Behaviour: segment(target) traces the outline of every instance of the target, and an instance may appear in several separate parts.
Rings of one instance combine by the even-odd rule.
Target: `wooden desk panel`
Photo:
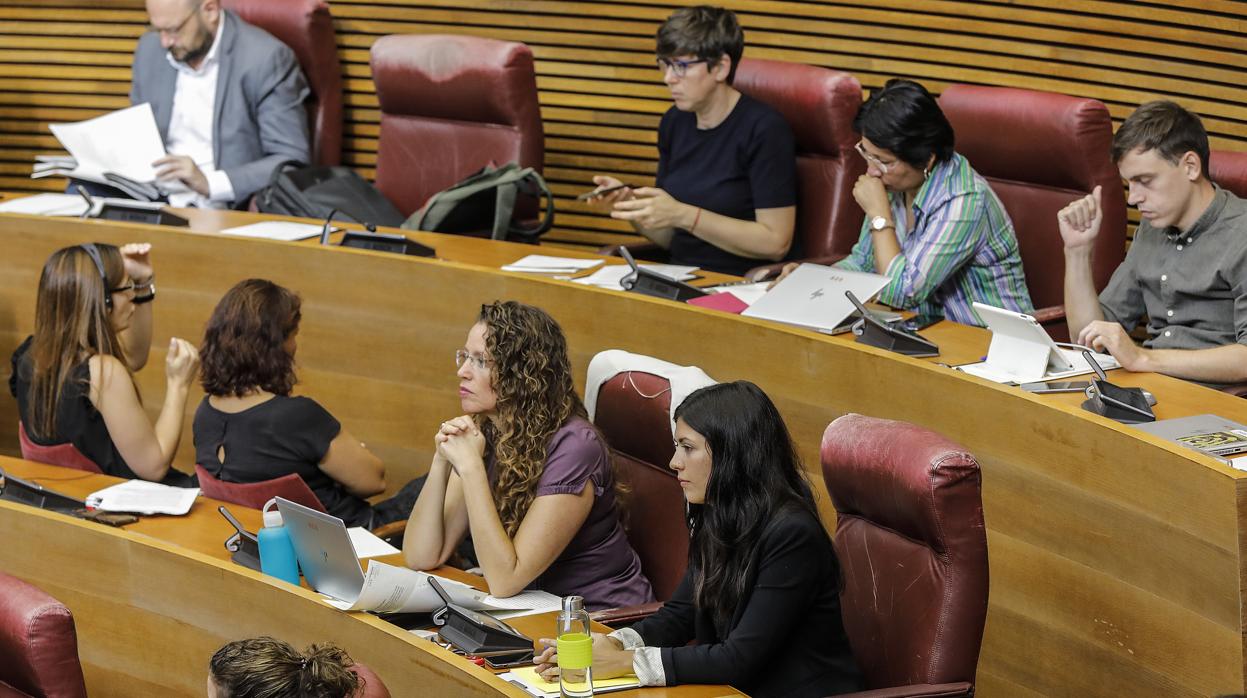
[[[719,380],[751,379],[772,396],[787,419],[818,492],[823,492],[817,449],[826,422],[849,411],[919,423],[964,444],[982,462],[992,578],[989,613],[978,686],[981,695],[1203,695],[1243,691],[1243,473],[1081,410],[1073,396],[1036,396],[973,378],[936,364],[974,360],[987,351],[987,332],[943,323],[926,331],[944,350],[937,360],[909,359],[833,337],[673,303],[504,272],[482,266],[102,223],[0,217],[0,245],[12,253],[0,262],[0,344],[1,353],[29,332],[35,273],[54,248],[93,239],[116,243],[149,239],[160,277],[154,345],[162,348],[170,333],[196,338],[219,295],[240,278],[262,275],[301,292],[305,300],[299,359],[302,387],[385,457],[392,484],[424,471],[434,427],[457,410],[451,353],[460,346],[481,302],[510,298],[549,310],[567,332],[578,382],[594,353],[618,347],[700,367]],[[1247,401],[1165,377],[1116,372],[1114,381],[1147,386],[1159,399],[1159,418],[1211,412],[1247,423]],[[139,377],[148,404],[157,405],[164,388],[159,349]],[[419,236],[448,252],[459,245],[482,245],[503,256],[489,243]],[[12,405],[0,401],[0,432],[12,442]],[[824,492],[819,505],[829,526],[834,518]],[[187,436],[178,462],[186,463]]]

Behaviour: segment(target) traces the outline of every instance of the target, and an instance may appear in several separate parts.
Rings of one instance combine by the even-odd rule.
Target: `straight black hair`
[[[698,607],[709,612],[720,637],[725,637],[735,610],[741,604],[754,570],[755,550],[768,524],[782,511],[795,507],[818,519],[815,501],[788,430],[778,410],[766,394],[752,382],[740,381],[703,387],[688,396],[675,412],[675,417],[705,439],[712,463],[704,504],[693,517],[693,531],[690,549],[690,564],[694,577],[694,596]]]
[[[895,78],[888,81],[881,89],[874,91],[866,102],[860,107],[853,124],[854,130],[865,137],[875,146],[889,151],[911,166],[924,171],[933,153],[937,163],[949,160],[954,154],[955,137],[953,129],[933,96],[918,82]]]

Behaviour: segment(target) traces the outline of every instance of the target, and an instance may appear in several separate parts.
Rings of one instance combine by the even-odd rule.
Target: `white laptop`
[[[743,316],[777,321],[823,331],[833,330],[854,312],[855,308],[845,295],[848,290],[864,302],[868,302],[891,280],[883,275],[845,270],[827,266],[803,263],[781,282],[743,311]]]
[[[302,572],[313,590],[349,604],[356,603],[365,587],[365,577],[346,527],[341,519],[276,496],[277,506],[290,537]],[[444,585],[458,604],[473,608],[481,608],[486,595],[459,583],[447,581]]]
[[[1003,383],[1023,383],[1054,380],[1093,372],[1081,352],[1082,348],[1066,348],[1058,346],[1038,322],[1029,315],[974,302],[973,308],[993,334],[986,361],[958,366],[959,370],[990,380]],[[1102,369],[1107,370],[1121,366],[1110,354],[1097,354],[1095,358]]]

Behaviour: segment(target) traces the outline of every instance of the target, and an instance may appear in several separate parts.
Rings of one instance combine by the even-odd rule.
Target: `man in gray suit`
[[[169,155],[154,162],[159,181],[175,191],[169,194],[170,204],[217,207],[242,206],[267,182],[273,167],[285,160],[309,162],[309,137],[304,102],[310,93],[292,49],[269,34],[241,20],[237,15],[220,7],[219,0],[145,0],[151,25],[138,44],[133,62],[131,103],[150,103]]]

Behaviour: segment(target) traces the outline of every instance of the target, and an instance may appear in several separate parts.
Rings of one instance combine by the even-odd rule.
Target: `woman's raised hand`
[[[124,260],[125,270],[129,278],[134,282],[141,285],[151,280],[154,272],[150,259],[151,243],[130,243],[121,247],[120,251]]]
[[[166,358],[166,372],[168,381],[185,387],[189,385],[194,378],[199,364],[199,355],[197,349],[187,341],[179,338],[171,338],[168,352]]]

